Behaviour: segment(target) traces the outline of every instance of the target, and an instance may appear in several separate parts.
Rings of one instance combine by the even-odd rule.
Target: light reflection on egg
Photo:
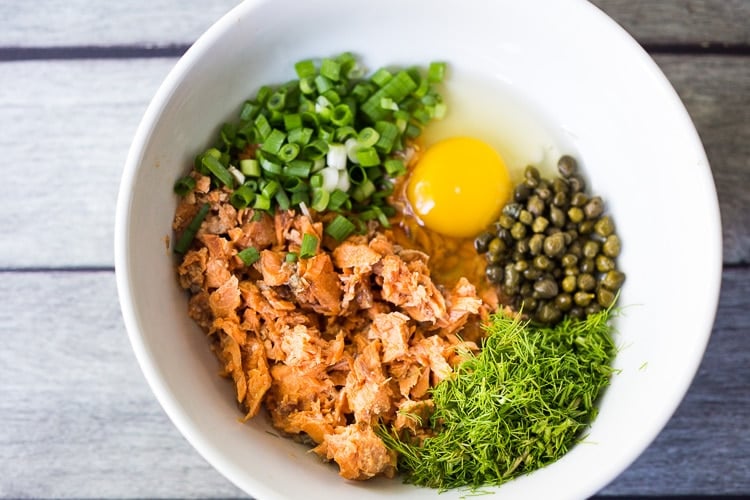
[[[502,207],[509,199],[513,189],[509,173],[502,158],[491,146],[481,140],[470,137],[454,137],[437,142],[426,150],[411,174],[407,188],[407,196],[413,212],[427,228],[447,236],[462,238],[469,238],[477,235],[497,218]]]

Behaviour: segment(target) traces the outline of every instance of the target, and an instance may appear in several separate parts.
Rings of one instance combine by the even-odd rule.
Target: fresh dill
[[[609,320],[613,310],[608,309],[588,316],[585,320],[565,319],[553,327],[543,327],[499,314],[492,316],[486,327],[488,335],[480,354],[471,357],[458,366],[453,376],[431,390],[436,409],[429,423],[435,434],[419,442],[407,435],[381,429],[381,436],[388,447],[399,453],[398,465],[407,482],[443,490],[466,486],[474,490],[483,486],[498,485],[551,463],[558,459],[582,438],[583,432],[597,414],[596,401],[614,371],[610,364],[615,352]]]

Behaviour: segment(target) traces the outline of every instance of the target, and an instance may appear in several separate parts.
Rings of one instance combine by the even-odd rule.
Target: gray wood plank
[[[173,427],[150,392],[130,350],[118,308],[114,278],[112,272],[4,272],[0,284],[0,375],[0,497],[158,498],[239,497],[241,493],[203,461]],[[662,433],[640,459],[602,492],[609,495],[750,494],[750,390],[746,368],[750,362],[746,335],[750,328],[750,269],[726,269],[717,319],[709,346],[697,376],[681,406]],[[44,304],[43,310],[28,304]]]
[[[31,46],[144,45],[190,44],[215,21],[238,4],[240,0],[131,0],[127,2],[105,2],[93,0],[34,0],[19,2],[5,1],[0,3],[0,46]]]
[[[590,0],[616,21],[641,43],[649,45],[675,45],[679,44],[698,45],[714,44],[719,45],[750,45],[750,0]]]
[[[0,2],[0,17],[3,27],[0,31],[0,46],[33,46],[186,44],[191,43],[213,22],[239,2],[235,0],[132,0],[128,2],[100,2],[89,0],[37,0],[22,2]],[[698,44],[707,43],[746,44],[750,42],[747,20],[750,16],[750,0],[593,0],[594,4],[612,17],[643,44],[672,44],[677,43]]]
[[[0,238],[0,268],[111,266],[114,211],[117,188],[130,141],[148,102],[176,60],[158,59],[93,60],[0,63],[0,80],[5,84],[0,92],[0,150],[4,152],[3,168],[12,174],[5,178],[3,206],[5,216],[0,219],[0,234],[13,234],[12,238]],[[724,261],[729,264],[750,262],[750,192],[750,100],[750,57],[692,56],[657,56],[657,60],[678,91],[691,114],[707,150],[717,186],[724,226]]]

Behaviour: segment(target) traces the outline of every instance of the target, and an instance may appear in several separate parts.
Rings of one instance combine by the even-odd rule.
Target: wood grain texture
[[[37,0],[20,2],[0,1],[0,18],[3,27],[0,31],[0,46],[23,46],[132,45],[156,45],[192,43],[198,35],[223,14],[239,3],[239,0],[133,0],[126,2],[101,2],[93,0]],[[750,0],[593,0],[592,2],[614,19],[643,44],[750,44],[750,30],[746,21],[750,16]]]
[[[158,498],[241,497],[242,493],[210,467],[179,434],[157,404],[135,362],[120,318],[113,272],[5,272],[0,280],[1,326],[0,383],[0,497]],[[724,271],[724,283],[714,333],[697,376],[680,408],[650,448],[624,473],[601,492],[610,495],[661,494],[738,494],[750,492],[750,395],[746,368],[750,362],[745,334],[750,330],[750,269],[731,269]],[[44,308],[29,307],[29,296]]]
[[[6,216],[0,219],[0,234],[13,234],[12,238],[0,239],[0,268],[113,266],[112,243],[116,193],[130,141],[151,97],[176,60],[154,59],[43,61],[0,63],[0,81],[6,83],[0,93],[0,149],[4,152],[6,165],[13,165],[29,174],[6,177],[5,188],[14,198],[5,206]],[[724,228],[724,259],[727,264],[750,263],[750,192],[747,188],[750,180],[750,96],[750,57],[692,56],[657,56],[656,60],[676,88],[691,115],[702,138],[712,167],[721,206]],[[28,251],[39,246],[45,248],[44,252]]]

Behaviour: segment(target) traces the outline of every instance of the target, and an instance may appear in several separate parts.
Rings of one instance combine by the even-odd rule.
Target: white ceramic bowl
[[[352,1],[249,0],[237,7],[206,32],[175,66],[150,104],[133,141],[124,172],[118,201],[115,244],[117,281],[125,324],[142,370],[165,411],[192,445],[217,469],[246,492],[259,498],[437,498],[437,491],[404,485],[398,479],[355,483],[338,478],[335,467],[323,463],[303,446],[270,435],[262,418],[240,425],[231,385],[217,376],[217,364],[201,332],[186,315],[186,297],[175,282],[172,257],[165,246],[176,201],[171,189],[174,181],[188,169],[195,154],[212,142],[220,122],[234,118],[241,103],[261,85],[293,78],[292,63],[304,58],[354,51],[372,70],[384,64],[407,65],[446,60],[459,83],[448,85],[448,99],[466,97],[461,75],[474,75],[498,92],[498,99],[517,103],[520,114],[489,116],[498,122],[478,131],[511,130],[528,117],[543,117],[545,129],[580,159],[594,189],[607,200],[625,246],[619,262],[628,277],[620,298],[626,314],[618,320],[620,351],[614,363],[620,371],[605,394],[588,439],[554,464],[500,487],[504,498],[584,498],[598,491],[625,469],[654,439],[680,403],[699,365],[713,323],[721,276],[720,218],[711,172],[698,136],[680,100],[656,65],[622,29],[586,1],[504,1],[440,0],[428,2],[394,0]],[[457,498],[465,492],[453,491],[439,495],[443,499]]]

